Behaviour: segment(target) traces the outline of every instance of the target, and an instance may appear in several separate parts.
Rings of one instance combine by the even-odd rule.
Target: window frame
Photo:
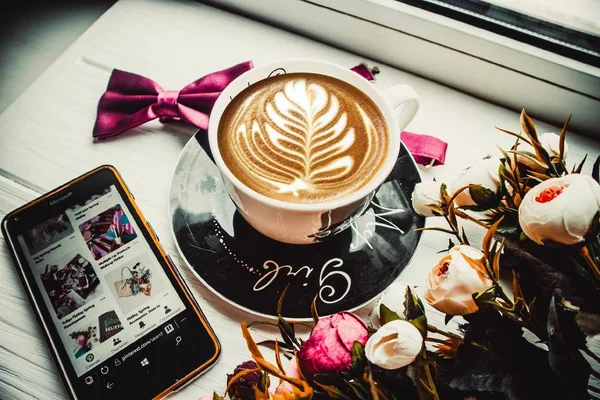
[[[571,130],[600,139],[600,68],[516,40],[466,23],[394,0],[204,0],[204,2],[283,28],[441,83],[470,94],[517,111],[524,108],[534,117],[559,126],[572,113]]]

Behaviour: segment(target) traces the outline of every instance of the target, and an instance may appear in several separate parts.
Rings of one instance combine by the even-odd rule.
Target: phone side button
[[[160,239],[156,233],[153,227],[149,221],[146,221],[152,232],[155,238],[159,241],[160,241]]]

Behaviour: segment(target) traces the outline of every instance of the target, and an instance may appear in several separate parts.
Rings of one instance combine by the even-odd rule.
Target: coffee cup
[[[349,69],[327,62],[312,60],[288,60],[252,69],[241,75],[228,85],[217,100],[211,113],[208,131],[209,146],[225,187],[240,214],[255,229],[264,235],[280,242],[295,244],[308,244],[318,242],[347,228],[367,209],[376,191],[386,180],[392,171],[400,151],[400,134],[413,119],[419,108],[419,95],[407,85],[395,85],[382,92],[373,84]],[[350,93],[339,97],[364,97],[359,104],[373,103],[378,111],[373,118],[385,129],[385,144],[378,153],[374,171],[369,171],[369,179],[355,189],[350,188],[339,197],[320,201],[299,202],[289,201],[281,197],[275,188],[272,193],[253,188],[241,179],[241,169],[261,167],[259,163],[252,165],[243,162],[236,166],[236,171],[226,161],[230,155],[224,155],[220,146],[220,135],[233,135],[232,130],[223,128],[224,122],[231,120],[230,104],[241,96],[248,96],[248,91],[255,87],[258,82],[265,83],[272,79],[282,79],[283,73],[290,77],[317,74],[325,79],[332,78],[331,82],[340,81],[350,86],[337,93]],[[287,113],[288,117],[294,121],[296,114]],[[347,167],[338,163],[335,167],[339,169]],[[354,138],[351,131],[346,137]],[[234,144],[234,149],[238,149],[238,144]],[[347,183],[348,178],[342,180]]]

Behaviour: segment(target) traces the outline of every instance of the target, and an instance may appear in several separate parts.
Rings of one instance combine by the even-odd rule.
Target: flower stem
[[[488,348],[481,344],[477,342],[471,341],[468,343],[483,350],[487,351],[488,349]]]
[[[456,227],[454,227],[449,218],[448,215],[444,215],[444,217],[448,224],[451,228],[452,232],[459,242],[460,243],[462,244],[463,242],[458,231]]]
[[[463,338],[456,334],[444,331],[439,329],[433,325],[429,324],[427,324],[428,331],[432,332],[433,333],[437,333],[447,337],[459,340],[462,340]]]
[[[600,280],[600,268],[598,267],[593,259],[590,254],[589,250],[587,246],[583,246],[580,250],[580,253],[596,276],[596,278]]]
[[[460,210],[455,210],[456,215],[461,218],[468,220],[475,223],[480,226],[486,229],[489,229],[489,226],[483,222],[475,218]]]
[[[425,384],[421,379],[421,383],[427,392],[432,396],[433,400],[440,400],[439,393],[438,395],[437,389],[432,377],[429,365],[425,365],[424,368],[428,383],[429,384]]]
[[[445,341],[440,339],[432,338],[426,338],[425,340],[428,342],[437,343],[447,345],[449,344]],[[488,350],[485,346],[477,342],[472,341],[467,343],[470,344],[483,350]]]
[[[429,337],[425,339],[425,341],[435,343],[443,344],[447,344],[445,340],[438,339],[434,338],[429,338]]]

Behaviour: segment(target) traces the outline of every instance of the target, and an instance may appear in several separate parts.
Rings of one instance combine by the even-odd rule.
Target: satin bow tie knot
[[[220,71],[209,74],[189,84],[179,91],[171,90],[165,90],[158,84],[152,80],[136,74],[114,69],[111,75],[106,92],[102,96],[98,105],[97,117],[92,136],[96,139],[103,139],[114,136],[147,122],[158,118],[162,123],[171,120],[180,120],[204,129],[208,128],[209,115],[217,99],[223,90],[236,78],[253,67],[252,61],[248,61]]]
[[[163,91],[158,94],[157,103],[152,106],[152,109],[159,118],[160,122],[167,122],[168,120],[177,119],[175,120],[182,119],[178,108],[178,98],[181,91]]]

